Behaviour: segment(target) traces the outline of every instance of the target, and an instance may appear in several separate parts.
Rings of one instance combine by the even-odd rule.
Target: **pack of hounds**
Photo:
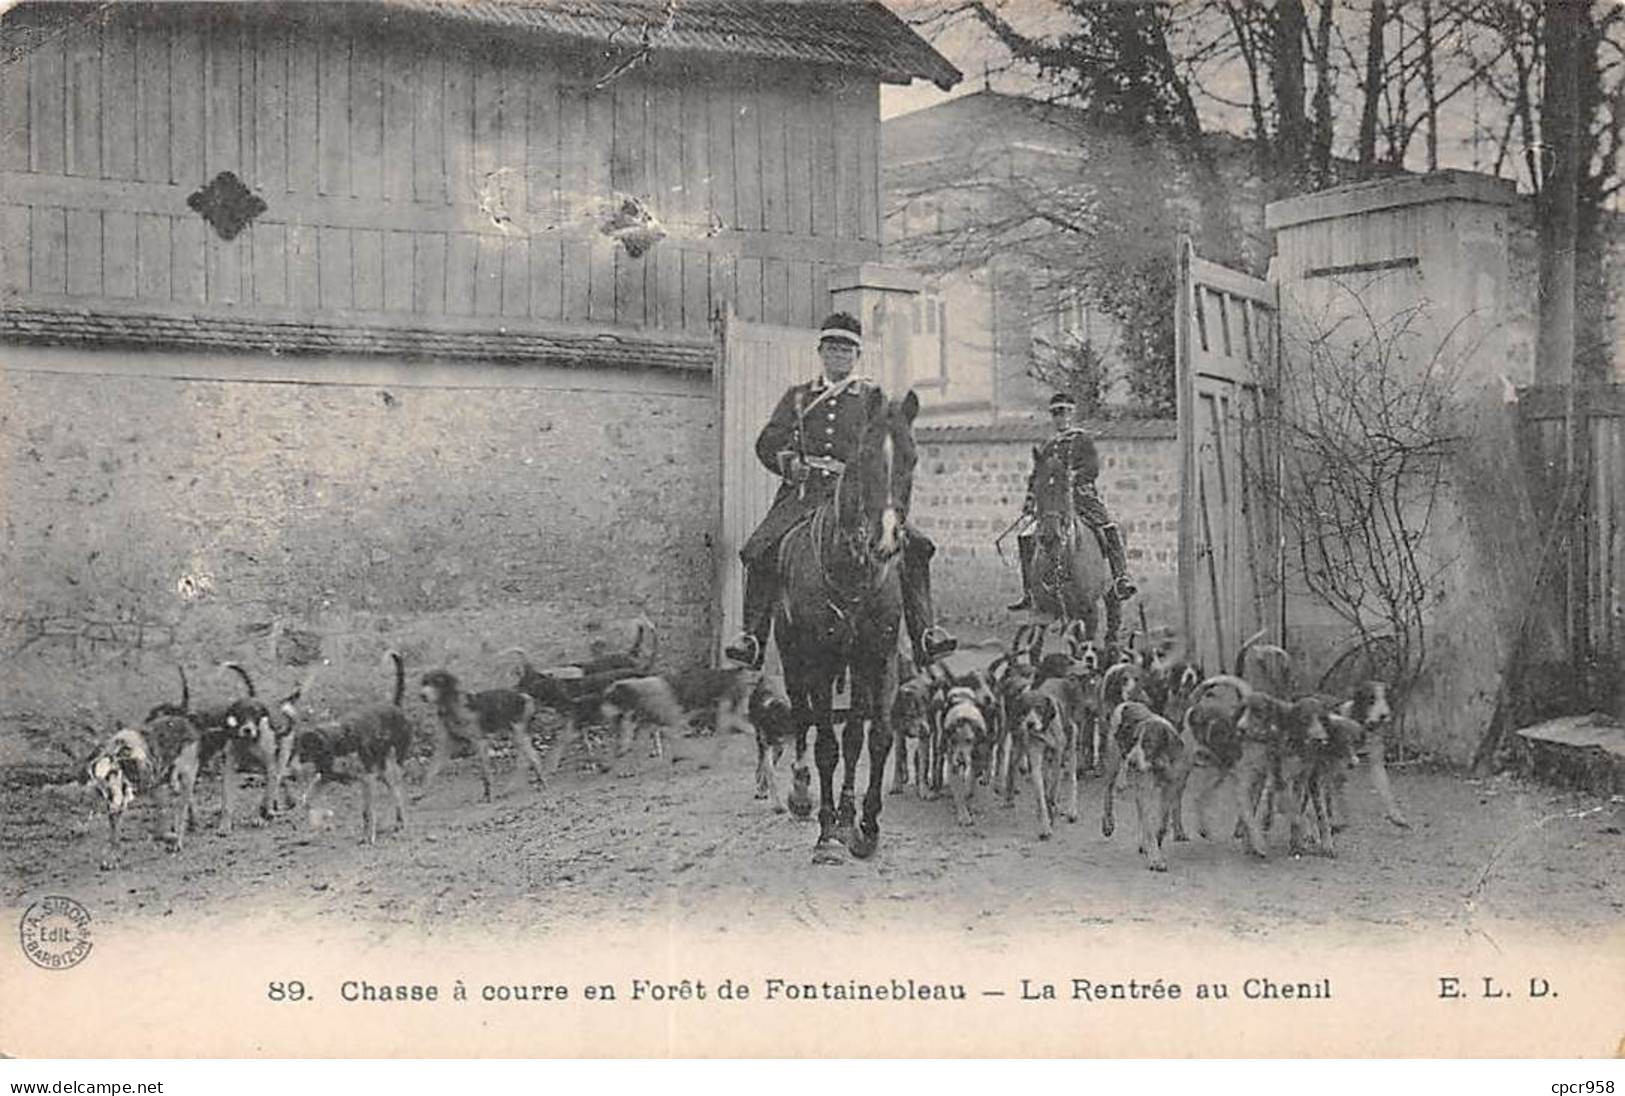
[[[1056,813],[1077,822],[1079,769],[1104,772],[1102,834],[1109,839],[1115,830],[1114,805],[1119,792],[1131,794],[1139,819],[1139,849],[1151,871],[1166,871],[1165,842],[1188,840],[1182,815],[1186,788],[1196,780],[1197,832],[1209,838],[1212,801],[1221,794],[1234,835],[1252,857],[1266,857],[1266,835],[1277,813],[1286,816],[1292,855],[1308,852],[1329,856],[1347,813],[1343,792],[1349,772],[1364,758],[1389,822],[1409,827],[1395,801],[1385,769],[1385,750],[1394,715],[1385,682],[1363,681],[1343,697],[1298,691],[1289,653],[1254,636],[1242,646],[1232,673],[1206,674],[1201,667],[1176,656],[1168,642],[1140,643],[1138,634],[1120,651],[1086,640],[1079,625],[1062,629],[1060,649],[1045,652],[1046,630],[1025,624],[1007,650],[984,670],[956,675],[939,666],[901,670],[892,723],[899,740],[892,789],[911,782],[923,799],[949,788],[958,824],[971,825],[974,788],[988,785],[1012,807],[1021,771],[1030,781],[1040,840],[1050,838]]]
[[[110,836],[102,867],[119,864],[121,824],[134,803],[144,795],[160,802],[159,836],[175,852],[182,851],[187,833],[199,825],[194,789],[203,770],[217,763],[221,777],[220,834],[231,832],[239,771],[257,772],[265,778],[256,820],[262,823],[296,807],[314,822],[313,797],[323,782],[348,782],[358,769],[362,788],[363,841],[377,842],[380,782],[389,790],[396,829],[406,828],[405,772],[418,759],[419,721],[406,704],[406,667],[399,652],[388,651],[394,677],[391,698],[318,723],[305,718],[299,703],[308,682],[273,703],[261,698],[247,669],[232,661],[220,666],[240,679],[242,695],[226,704],[194,709],[184,668],[180,672],[181,700],[154,705],[138,726],[119,726],[79,767],[80,780],[96,788],[106,809]],[[656,672],[654,625],[640,618],[632,647],[567,664],[537,669],[521,648],[503,653],[518,655],[517,680],[511,685],[472,691],[449,668],[430,669],[419,677],[419,695],[428,709],[432,753],[422,777],[422,795],[435,783],[456,741],[469,747],[477,763],[484,801],[493,800],[492,745],[506,738],[511,745],[518,781],[530,772],[539,791],[558,770],[565,751],[578,747],[591,751],[586,729],[603,726],[614,740],[618,774],[633,775],[636,740],[646,731],[654,756],[665,757],[665,734],[709,721],[720,734],[749,727],[748,708],[776,735],[789,714],[781,682],[743,669],[692,668],[676,672]],[[544,763],[532,738],[534,718],[551,711],[559,728]]]
[[[1265,836],[1278,812],[1289,821],[1290,851],[1331,854],[1346,811],[1342,798],[1348,773],[1364,757],[1390,823],[1407,826],[1390,789],[1383,758],[1393,714],[1384,682],[1363,682],[1344,697],[1297,693],[1288,652],[1253,638],[1241,649],[1233,672],[1209,676],[1162,644],[1132,640],[1120,651],[1085,640],[1077,626],[1062,630],[1060,649],[1045,652],[1046,631],[1026,625],[986,670],[957,675],[940,666],[903,667],[891,717],[897,741],[890,790],[912,783],[922,798],[933,798],[947,786],[959,825],[970,825],[976,787],[988,786],[1012,807],[1021,773],[1030,780],[1040,840],[1050,838],[1056,813],[1077,822],[1080,769],[1105,773],[1102,835],[1112,837],[1117,792],[1131,793],[1138,817],[1141,852],[1152,871],[1166,871],[1165,841],[1186,841],[1182,801],[1195,777],[1198,833],[1208,838],[1212,801],[1223,790],[1235,836],[1252,856],[1265,857]],[[218,763],[221,776],[220,834],[231,832],[238,771],[263,773],[258,822],[295,808],[314,818],[311,801],[322,782],[346,781],[359,769],[364,842],[377,842],[379,783],[388,788],[397,830],[406,826],[405,772],[418,756],[419,722],[407,707],[405,660],[392,650],[392,697],[319,723],[304,719],[299,704],[304,686],[271,703],[261,698],[248,671],[235,662],[220,665],[240,679],[243,695],[223,705],[193,709],[183,669],[180,701],[151,707],[139,726],[120,726],[81,764],[81,778],[99,791],[110,826],[104,869],[118,865],[121,821],[141,795],[160,801],[160,837],[177,853],[198,823],[194,787],[205,767]],[[588,748],[588,727],[609,730],[619,775],[632,775],[639,732],[647,731],[652,755],[664,758],[664,735],[708,721],[718,734],[749,730],[757,740],[756,797],[784,812],[776,764],[797,733],[781,678],[740,668],[655,671],[654,625],[641,619],[630,649],[538,669],[520,649],[515,683],[473,692],[449,668],[430,669],[418,679],[433,745],[420,790],[428,793],[456,741],[472,749],[485,801],[493,800],[491,746],[505,737],[511,744],[518,782],[529,772],[543,789],[570,748]],[[532,739],[533,719],[550,711],[559,727],[545,762]]]

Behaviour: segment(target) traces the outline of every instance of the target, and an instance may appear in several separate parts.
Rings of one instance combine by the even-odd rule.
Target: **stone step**
[[[1576,788],[1600,795],[1618,795],[1625,790],[1625,726],[1605,713],[1561,717],[1514,731],[1515,751],[1521,771],[1526,776],[1562,787]]]

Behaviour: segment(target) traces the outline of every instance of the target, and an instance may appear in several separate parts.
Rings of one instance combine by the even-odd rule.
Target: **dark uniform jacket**
[[[856,456],[865,422],[865,398],[873,384],[864,378],[850,378],[834,386],[823,377],[788,388],[756,441],[756,454],[763,465],[776,475],[784,476],[783,458],[789,453],[814,462],[803,487],[786,478],[781,484],[767,516],[741,550],[741,557],[749,565],[773,550],[786,532],[833,492],[839,469],[815,467],[819,460],[829,458],[844,463]]]
[[[1039,465],[1059,452],[1074,474],[1074,502],[1078,515],[1091,525],[1098,526],[1108,523],[1109,519],[1099,496],[1095,483],[1100,471],[1100,460],[1093,440],[1082,427],[1069,427],[1047,440],[1034,450],[1034,461],[1027,485],[1027,499],[1033,500]]]

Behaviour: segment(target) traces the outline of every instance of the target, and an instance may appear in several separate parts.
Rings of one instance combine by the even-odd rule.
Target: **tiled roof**
[[[1013,441],[1039,443],[1051,436],[1053,429],[1046,420],[1036,419],[1005,420],[984,424],[930,425],[924,422],[915,429],[916,443],[923,445],[945,443],[1003,442]],[[1172,419],[1124,419],[1084,420],[1081,425],[1094,438],[1112,440],[1143,439],[1148,440],[1177,438],[1177,422]]]
[[[636,49],[648,44],[656,50],[718,54],[829,65],[871,73],[888,82],[906,83],[915,78],[929,79],[945,90],[958,82],[962,74],[900,19],[875,0],[465,0],[381,0],[386,7],[413,10],[478,25],[529,30],[542,34],[598,42]]]
[[[401,327],[362,327],[301,321],[277,321],[210,315],[164,315],[152,313],[122,313],[39,307],[0,308],[0,341],[37,345],[228,351],[283,355],[347,355],[643,369],[705,373],[712,369],[716,350],[712,341],[640,337],[615,333],[460,330]]]

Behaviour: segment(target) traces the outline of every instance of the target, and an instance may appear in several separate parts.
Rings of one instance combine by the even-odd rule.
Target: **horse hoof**
[[[1188,836],[1183,833],[1176,833],[1173,839],[1177,842],[1188,842],[1189,840]]]
[[[797,818],[805,820],[811,816],[812,810],[812,803],[810,797],[798,796],[793,794],[789,797],[788,804],[789,811]]]
[[[870,859],[877,850],[879,839],[878,834],[872,835],[860,833],[853,838],[848,847],[853,857],[862,860]]]
[[[773,813],[778,814],[784,814],[786,811],[786,806],[783,804],[774,804],[772,807]]]
[[[1155,872],[1167,872],[1169,866],[1164,862],[1152,862],[1148,864],[1148,870]]]
[[[814,847],[812,860],[815,865],[841,865],[847,862],[846,847],[839,842],[832,839],[826,839],[818,842]]]
[[[1101,829],[1102,834],[1104,838],[1108,838],[1112,837],[1115,829],[1114,825],[1110,823],[1103,823]]]

